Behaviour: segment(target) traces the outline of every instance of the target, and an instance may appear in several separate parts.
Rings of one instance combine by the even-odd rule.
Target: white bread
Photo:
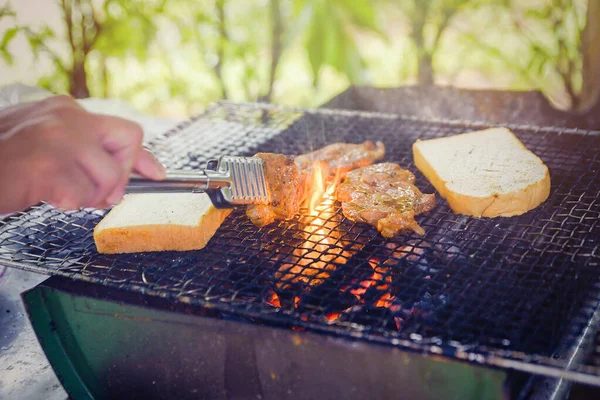
[[[413,143],[413,155],[416,166],[433,185],[442,197],[446,199],[454,212],[479,217],[515,216],[520,215],[538,206],[548,198],[551,184],[549,170],[542,160],[526,148],[512,132],[505,128],[493,128],[447,137],[421,141]]]
[[[201,249],[205,246],[225,219],[232,211],[228,209],[216,209],[206,194],[202,193],[175,193],[171,194],[155,193],[147,194],[132,194],[127,196],[103,218],[94,230],[94,238],[98,252],[107,254],[174,250],[181,251]]]

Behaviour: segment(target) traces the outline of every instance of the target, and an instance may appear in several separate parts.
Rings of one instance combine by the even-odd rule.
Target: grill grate
[[[124,255],[101,255],[96,252],[91,231],[106,212],[88,209],[63,214],[44,204],[0,221],[0,264],[76,279],[211,307],[255,321],[346,336],[503,367],[508,367],[600,385],[600,368],[573,362],[567,358],[597,321],[600,296],[599,252],[600,230],[600,138],[599,133],[534,127],[512,127],[518,138],[548,164],[552,179],[551,197],[537,209],[517,218],[477,219],[454,214],[438,195],[438,207],[417,219],[426,232],[424,238],[408,233],[386,241],[373,229],[344,219],[336,202],[325,202],[316,216],[303,211],[296,218],[258,230],[246,218],[242,209],[234,211],[204,250],[184,253],[171,252]],[[149,144],[160,160],[170,168],[192,169],[221,154],[251,155],[258,151],[298,154],[338,141],[359,142],[367,139],[384,141],[387,161],[396,162],[416,173],[418,186],[425,193],[434,193],[433,187],[415,170],[410,146],[417,139],[427,139],[486,127],[474,123],[423,120],[349,111],[302,111],[263,105],[223,103]]]

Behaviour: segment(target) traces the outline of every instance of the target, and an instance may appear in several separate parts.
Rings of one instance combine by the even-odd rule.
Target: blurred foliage
[[[372,1],[366,0],[347,1],[343,0],[299,0],[294,3],[294,20],[291,40],[302,34],[315,83],[318,82],[322,68],[328,65],[346,76],[353,82],[359,83],[363,81],[364,62],[352,31],[353,27],[373,31],[385,37],[378,27],[375,8]]]
[[[435,81],[433,65],[433,58],[440,44],[441,39],[446,30],[451,24],[454,16],[468,8],[475,9],[489,3],[489,1],[479,0],[430,0],[426,1],[412,0],[398,2],[398,5],[406,16],[410,25],[410,37],[414,47],[418,63],[418,82],[421,84],[433,84]]]
[[[149,112],[161,114],[188,114],[200,111],[209,103],[224,98],[240,101],[266,101],[297,106],[316,106],[351,84],[394,86],[410,83],[427,84],[435,83],[524,89],[540,89],[553,99],[563,99],[571,107],[577,107],[582,86],[581,32],[585,28],[586,0],[505,0],[494,2],[483,0],[89,0],[55,0],[61,20],[24,26],[8,3],[0,9],[0,22],[9,27],[0,33],[0,60],[9,65],[15,61],[11,46],[16,36],[24,35],[35,58],[51,60],[52,68],[44,71],[37,84],[56,92],[67,92],[77,97],[111,97],[124,99]]]
[[[578,109],[582,88],[582,46],[581,38],[586,22],[587,0],[555,0],[531,3],[513,0],[506,0],[501,7],[494,7],[493,15],[496,21],[494,35],[486,34],[482,35],[467,31],[463,36],[473,45],[487,54],[503,61],[509,69],[517,73],[532,86],[541,88],[550,98],[564,96],[569,108]],[[497,40],[499,36],[503,37],[501,41]]]
[[[9,65],[13,63],[13,56],[9,50],[9,46],[11,42],[16,36],[19,31],[19,26],[12,26],[6,30],[1,37],[0,42],[0,55],[3,61]],[[14,11],[7,5],[0,7],[0,22],[4,20],[11,20],[12,23],[16,25],[15,20],[16,15]]]

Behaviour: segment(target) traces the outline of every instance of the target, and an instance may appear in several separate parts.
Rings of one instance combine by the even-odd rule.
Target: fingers
[[[66,210],[72,210],[84,207],[92,206],[94,193],[96,189],[94,184],[83,170],[72,164],[69,168],[65,168],[65,171],[55,177],[52,182],[52,188],[47,192],[51,193],[46,200],[55,207]]]
[[[165,175],[164,169],[147,150],[142,148],[143,133],[139,125],[124,119],[108,116],[94,115],[93,128],[98,135],[101,147],[105,154],[97,151],[90,152],[80,159],[80,163],[97,185],[97,191],[95,199],[99,207],[118,203],[124,195],[129,176],[133,170],[150,179],[163,179]],[[109,165],[109,160],[105,157],[107,153],[112,159],[113,166]]]
[[[142,146],[143,132],[138,125],[120,118],[90,114],[72,99],[66,96],[56,96],[43,101],[4,109],[0,111],[0,184],[3,194],[9,192],[8,188],[17,187],[22,189],[10,191],[9,199],[0,203],[0,209],[14,211],[43,200],[63,209],[75,209],[83,206],[100,207],[118,203],[122,197],[132,169],[149,179],[163,179],[165,174],[164,169]]]
[[[80,168],[84,171],[95,186],[90,206],[95,206],[106,203],[115,204],[121,200],[124,190],[124,182],[126,182],[127,174],[108,152],[99,147],[90,146],[84,151],[80,151],[80,155],[77,161]]]
[[[164,168],[154,157],[148,150],[142,149],[137,158],[134,165],[134,170],[138,173],[148,178],[156,180],[160,180],[165,179],[166,173]]]
[[[143,132],[139,125],[127,120],[121,118],[108,116],[97,116],[97,128],[101,136],[101,142],[103,146],[121,165],[124,170],[128,172],[132,169],[136,159],[142,148]]]
[[[128,174],[133,170],[142,175],[148,178],[157,180],[164,179],[165,174],[164,167],[153,157],[151,153],[142,148],[143,132],[140,126],[130,121],[121,118],[108,116],[98,116],[99,120],[98,127],[101,131],[103,147],[121,164],[124,171]]]
[[[123,175],[120,181],[116,185],[103,202],[95,206],[99,208],[105,208],[109,206],[118,204],[122,199],[125,193],[126,186],[128,182],[128,175]]]

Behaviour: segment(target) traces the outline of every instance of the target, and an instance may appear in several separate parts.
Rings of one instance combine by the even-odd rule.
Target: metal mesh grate
[[[417,218],[426,231],[424,238],[408,233],[386,241],[373,229],[344,219],[336,202],[325,202],[316,216],[303,212],[294,219],[258,230],[246,218],[242,209],[234,211],[203,251],[173,252],[121,255],[99,255],[95,250],[91,231],[106,212],[94,210],[61,213],[44,204],[0,222],[0,264],[77,279],[211,307],[255,321],[352,337],[494,365],[600,384],[600,369],[575,362],[568,357],[590,331],[588,325],[597,323],[600,294],[599,254],[600,228],[600,134],[588,132],[513,126],[516,136],[547,163],[553,180],[550,198],[534,211],[514,218],[478,219],[454,214],[440,197],[436,209]],[[435,191],[413,166],[411,147],[413,141],[453,134],[485,127],[479,124],[445,121],[431,121],[357,112],[292,110],[269,106],[222,104],[149,144],[163,163],[172,168],[193,169],[219,154],[250,155],[258,151],[298,154],[338,141],[382,140],[386,146],[386,161],[396,162],[417,174],[417,185],[427,194]]]

